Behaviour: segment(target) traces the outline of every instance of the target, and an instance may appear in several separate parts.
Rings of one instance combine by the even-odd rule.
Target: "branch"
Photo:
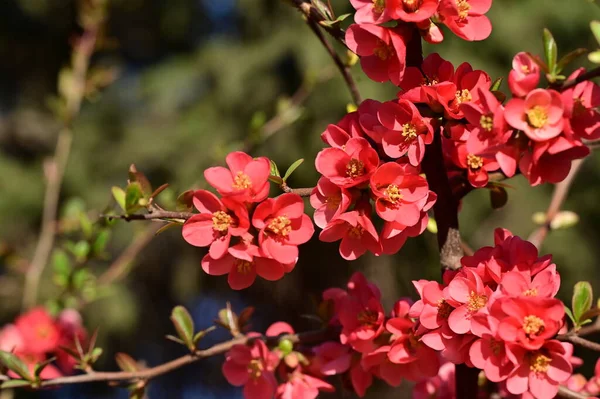
[[[552,199],[546,212],[546,222],[530,235],[528,239],[533,244],[539,249],[551,228],[551,224],[553,220],[559,212],[562,205],[566,199],[571,186],[584,161],[582,160],[576,160],[572,162],[572,167],[567,177],[561,182],[556,185],[552,197]]]
[[[569,342],[587,349],[595,351],[600,352],[600,344],[583,338],[577,335],[577,333],[567,333],[569,334],[558,335],[556,338],[561,341]]]
[[[126,221],[143,220],[150,220],[173,221],[184,221],[189,219],[196,214],[189,212],[176,212],[160,210],[156,210],[152,212],[144,214],[118,215],[103,214],[99,216],[110,220],[117,219],[121,219]]]
[[[561,398],[570,399],[585,399],[590,398],[590,395],[588,395],[581,393],[575,392],[564,386],[559,386],[558,394],[557,396]]]
[[[309,197],[314,189],[314,187],[303,188],[299,188],[293,189],[295,188],[291,188],[284,183],[281,185],[281,189],[286,193],[294,193],[302,197]]]
[[[328,24],[321,24],[327,21],[327,18],[313,5],[309,1],[305,0],[290,0],[293,6],[295,6],[304,15],[307,20],[312,21],[324,29],[333,37],[341,43],[345,45],[345,32],[337,26],[332,26]]]
[[[222,354],[228,351],[235,345],[246,345],[258,339],[265,341],[270,346],[275,346],[282,340],[286,339],[295,344],[313,344],[323,342],[335,337],[334,332],[330,329],[323,329],[296,334],[286,335],[279,337],[267,337],[263,336],[255,337],[248,337],[244,336],[217,344],[207,349],[199,350],[166,363],[150,368],[133,372],[95,372],[81,375],[61,377],[42,381],[39,387],[49,387],[78,384],[93,382],[124,382],[147,381],[162,375],[166,374],[190,364],[194,363],[202,359]],[[0,376],[0,381],[5,380],[9,380],[7,376]]]
[[[571,88],[582,82],[587,81],[600,76],[600,67],[597,67],[584,73],[578,76],[574,79],[569,80],[564,82],[559,88],[558,86],[558,91],[563,91]]]

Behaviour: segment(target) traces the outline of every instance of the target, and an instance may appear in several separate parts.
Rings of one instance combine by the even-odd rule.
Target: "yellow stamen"
[[[212,220],[213,224],[213,229],[222,233],[227,231],[229,227],[233,221],[232,217],[225,212],[221,211],[213,212]]]
[[[548,117],[547,110],[540,106],[534,106],[534,107],[526,111],[527,116],[527,120],[530,126],[537,128],[541,128],[547,123]]]
[[[460,104],[461,103],[468,102],[472,100],[472,96],[469,90],[467,89],[464,89],[456,91],[455,96],[456,101]]]
[[[248,175],[241,171],[238,171],[235,177],[234,176],[233,188],[239,190],[247,189],[252,187],[252,183]]]
[[[267,229],[273,233],[281,237],[287,237],[292,230],[291,223],[290,219],[286,216],[279,216],[273,219],[272,219],[270,223],[268,224]]]
[[[528,337],[532,335],[538,335],[545,330],[545,325],[544,321],[540,318],[533,315],[529,315],[524,318],[522,327]]]
[[[384,194],[387,198],[389,202],[395,204],[402,199],[403,196],[400,189],[396,186],[396,185],[392,184],[388,186],[384,192]]]
[[[347,163],[346,168],[346,175],[349,177],[354,178],[362,176],[364,173],[364,169],[365,167],[363,162],[357,159],[353,158]]]
[[[467,309],[471,312],[475,312],[482,308],[486,305],[488,298],[486,295],[481,295],[476,293],[472,291],[469,296],[469,298],[467,304]]]
[[[477,156],[473,154],[468,154],[467,157],[467,165],[470,169],[477,170],[484,166],[483,158],[479,156]]]
[[[484,130],[488,131],[488,132],[492,130],[493,126],[493,120],[492,116],[488,115],[482,115],[480,119],[480,125]]]
[[[550,358],[538,352],[533,353],[535,354],[530,355],[529,360],[530,370],[537,373],[546,373],[552,361]]]
[[[410,141],[416,138],[417,136],[417,131],[415,125],[414,125],[410,123],[407,123],[402,126],[402,136],[404,137],[405,141]]]

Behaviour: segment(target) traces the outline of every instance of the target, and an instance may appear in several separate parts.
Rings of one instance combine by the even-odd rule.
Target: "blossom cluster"
[[[464,40],[473,41],[486,39],[491,32],[491,23],[485,15],[491,6],[492,0],[349,0],[356,11],[354,18],[355,23],[346,30],[346,43],[351,50],[361,57],[361,65],[368,77],[377,82],[391,81],[395,86],[401,82],[406,64],[406,55],[409,42],[423,39],[431,43],[440,43],[443,39],[443,32],[435,22],[445,25],[455,34]]]
[[[595,363],[594,376],[588,380],[581,374],[575,374],[571,376],[567,382],[567,387],[573,391],[583,394],[591,396],[600,396],[600,359]]]
[[[88,335],[82,324],[81,317],[77,311],[68,309],[61,312],[55,319],[42,306],[32,309],[16,318],[14,323],[5,325],[0,331],[0,351],[12,353],[20,359],[29,369],[32,376],[35,366],[43,363],[54,357],[56,361],[44,367],[39,376],[43,379],[50,379],[59,377],[65,374],[72,374],[77,361],[62,348],[75,350],[76,344],[76,339],[84,343]],[[8,375],[14,378],[20,378],[11,371]]]
[[[211,167],[204,172],[205,179],[220,194],[221,198],[206,190],[196,190],[193,195],[193,204],[199,213],[187,220],[182,229],[183,238],[191,245],[210,248],[201,263],[203,270],[210,275],[228,275],[228,282],[231,288],[238,290],[246,288],[253,284],[257,275],[267,280],[275,281],[292,271],[298,259],[298,246],[308,241],[314,233],[314,227],[310,218],[304,212],[304,202],[298,194],[286,193],[274,198],[268,198],[269,192],[270,161],[265,157],[253,158],[242,152],[232,152],[226,157],[227,167]]]

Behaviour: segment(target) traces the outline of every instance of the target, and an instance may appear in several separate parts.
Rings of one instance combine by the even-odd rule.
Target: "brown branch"
[[[288,186],[284,183],[281,185],[281,189],[286,193],[293,193],[297,194],[302,197],[309,197],[314,189],[314,187],[304,188],[297,188],[295,189]]]
[[[573,161],[571,169],[567,177],[561,182],[556,185],[548,208],[546,212],[546,222],[529,236],[528,240],[532,243],[539,249],[551,228],[551,224],[553,220],[559,212],[561,207],[566,199],[571,186],[583,163],[583,159]]]
[[[600,352],[600,344],[583,338],[578,335],[579,334],[572,332],[574,333],[569,333],[557,336],[556,338],[561,341],[569,342],[587,349],[595,351]]]
[[[600,67],[597,67],[582,74],[573,79],[566,81],[559,87],[558,86],[558,91],[563,91],[571,88],[582,82],[590,80],[600,76]]]
[[[302,13],[303,13],[306,19],[312,21],[324,29],[333,37],[341,43],[345,45],[345,32],[336,25],[322,24],[328,20],[316,7],[306,0],[290,0],[293,6],[294,6]]]
[[[40,387],[50,387],[95,382],[124,382],[147,381],[162,375],[166,374],[190,364],[194,363],[202,359],[222,354],[228,351],[235,345],[246,345],[257,339],[263,340],[270,346],[274,346],[284,339],[289,340],[295,344],[313,344],[320,343],[335,338],[335,332],[330,329],[323,329],[296,334],[286,335],[279,337],[267,337],[263,336],[250,338],[245,336],[217,344],[207,349],[197,351],[191,354],[186,355],[166,363],[150,368],[133,372],[95,372],[81,375],[60,377],[54,379],[44,380],[40,383]],[[8,380],[7,376],[0,376],[0,381],[4,380]]]
[[[189,212],[176,212],[160,210],[156,210],[152,212],[144,214],[118,215],[103,214],[99,216],[110,220],[115,219],[121,219],[127,221],[143,220],[178,221],[184,221],[189,219],[196,214]]]
[[[575,392],[564,386],[559,386],[558,394],[557,396],[561,398],[568,399],[586,399],[591,397],[592,396],[586,394]]]

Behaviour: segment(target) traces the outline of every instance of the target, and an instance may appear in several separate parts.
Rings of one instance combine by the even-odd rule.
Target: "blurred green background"
[[[109,187],[126,183],[128,166],[133,163],[149,177],[155,187],[168,182],[175,193],[204,186],[203,170],[210,165],[223,164],[226,153],[241,148],[248,136],[257,143],[251,155],[267,155],[284,170],[299,157],[307,160],[289,182],[292,187],[312,186],[318,180],[312,161],[323,146],[318,136],[328,124],[338,122],[352,98],[328,55],[293,7],[280,0],[110,0],[107,33],[116,45],[94,56],[94,65],[118,67],[119,77],[109,88],[85,103],[74,126],[75,138],[61,196],[63,206],[76,198],[93,214],[113,205]],[[396,257],[367,256],[348,264],[337,255],[337,245],[313,241],[305,247],[295,271],[276,283],[260,281],[239,294],[228,289],[225,278],[205,276],[199,266],[203,251],[185,244],[176,228],[155,237],[132,265],[131,274],[82,311],[88,328],[100,327],[100,344],[106,349],[101,368],[115,368],[111,355],[122,350],[153,365],[175,357],[181,350],[162,338],[172,330],[168,317],[175,304],[188,305],[199,324],[207,325],[228,299],[239,307],[256,306],[256,328],[280,319],[295,323],[301,331],[315,326],[298,316],[314,311],[314,300],[325,287],[342,286],[353,271],[361,270],[381,287],[388,310],[399,296],[415,296],[410,280],[439,277],[436,239],[430,232],[409,241]],[[34,248],[41,217],[44,186],[42,167],[44,159],[52,154],[60,125],[47,105],[56,92],[56,75],[69,61],[69,42],[77,30],[74,0],[1,0],[0,5],[0,273],[0,322],[10,322],[19,311],[24,270]],[[442,45],[425,47],[426,53],[436,51],[457,65],[465,60],[495,78],[507,75],[513,55],[519,51],[542,52],[541,31],[546,26],[554,33],[562,54],[579,47],[596,48],[588,27],[590,20],[598,17],[600,8],[586,0],[496,0],[489,15],[494,28],[489,40],[477,43],[462,42],[447,31]],[[560,296],[569,299],[575,282],[588,279],[600,293],[599,265],[600,242],[600,162],[596,153],[586,160],[564,207],[582,217],[577,227],[550,233],[541,252],[552,253],[564,280]],[[465,199],[460,217],[463,238],[474,248],[492,243],[494,228],[502,226],[526,238],[534,229],[532,213],[546,210],[552,189],[549,185],[532,188],[520,177],[510,180],[509,203],[503,210],[492,211],[487,191],[474,192]],[[150,398],[236,397],[236,391],[221,392],[210,383],[218,379],[219,360],[200,374],[194,366],[177,376],[159,379]],[[116,224],[108,250],[114,260],[147,226],[138,222]],[[394,86],[370,82],[356,66],[353,71],[363,97],[385,100],[396,96]],[[96,386],[52,392],[53,397],[117,397],[117,391]],[[52,269],[48,268],[43,280],[42,299],[50,299],[57,291],[52,282]],[[337,15],[351,11],[347,0],[331,0]],[[91,265],[99,273],[111,263],[108,259]],[[389,391],[382,387],[368,397],[388,397]],[[295,96],[304,100],[299,105],[290,99]]]

